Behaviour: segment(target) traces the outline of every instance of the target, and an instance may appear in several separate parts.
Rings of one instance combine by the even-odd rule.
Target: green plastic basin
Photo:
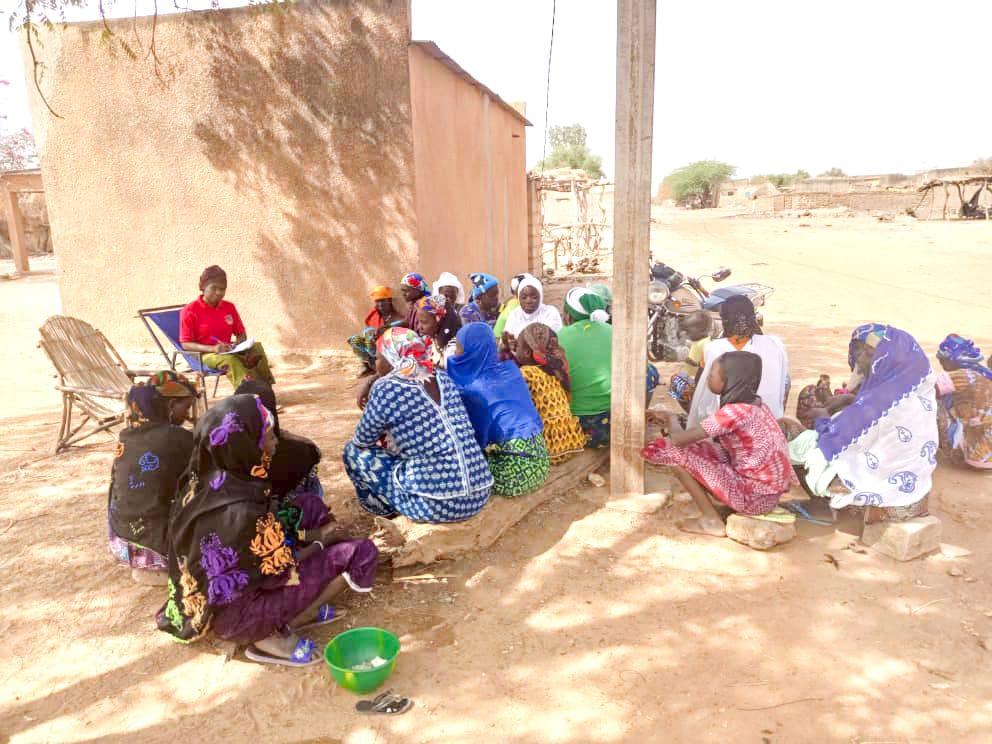
[[[324,655],[332,676],[341,687],[356,694],[366,694],[379,688],[393,673],[400,650],[400,642],[396,635],[384,629],[372,627],[364,627],[349,630],[338,635],[327,644]],[[388,663],[374,669],[360,670],[354,668],[372,660],[377,656],[383,659]]]

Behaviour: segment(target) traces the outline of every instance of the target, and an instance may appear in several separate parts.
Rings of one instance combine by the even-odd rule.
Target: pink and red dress
[[[777,506],[780,496],[788,491],[796,478],[789,460],[786,440],[773,414],[764,403],[757,405],[734,403],[722,407],[699,423],[712,441],[697,442],[685,447],[674,446],[667,438],[659,438],[643,449],[642,456],[650,462],[662,465],[677,465],[684,468],[720,501],[739,513],[751,515],[767,514]]]

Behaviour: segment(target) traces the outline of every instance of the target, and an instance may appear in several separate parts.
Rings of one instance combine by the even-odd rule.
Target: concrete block
[[[759,550],[766,550],[789,541],[795,537],[796,533],[795,522],[781,523],[758,519],[740,514],[733,514],[728,517],[726,524],[726,532],[728,537],[738,542]]]
[[[941,521],[933,515],[900,522],[883,522],[864,526],[861,542],[876,551],[899,561],[909,561],[940,549]]]

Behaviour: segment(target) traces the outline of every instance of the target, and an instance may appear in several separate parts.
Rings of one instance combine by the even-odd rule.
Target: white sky
[[[836,165],[849,173],[906,172],[961,165],[992,155],[992,99],[987,51],[992,43],[992,1],[978,0],[938,3],[931,0],[831,0],[830,4],[790,0],[710,0],[703,2],[659,0],[655,105],[654,182],[681,164],[700,159],[720,159],[737,166],[739,175],[806,169],[814,174]],[[544,128],[545,89],[552,0],[413,0],[413,38],[433,40],[464,68],[508,101],[526,100],[528,117],[536,125],[528,131],[528,165],[541,157]],[[616,6],[611,0],[558,0],[551,76],[550,125],[583,123],[591,150],[603,156],[605,171],[613,176]],[[31,127],[17,45],[6,31],[7,10],[18,0],[0,0],[0,81],[0,113],[7,114],[6,128]],[[129,15],[134,5],[129,0],[118,0],[118,10]]]

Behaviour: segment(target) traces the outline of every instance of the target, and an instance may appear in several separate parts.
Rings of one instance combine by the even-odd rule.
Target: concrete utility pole
[[[656,0],[618,0],[616,91],[616,175],[615,198],[611,434],[611,491],[614,499],[644,492],[644,471],[640,451],[644,444],[645,431],[647,299],[650,247],[650,215],[656,23]]]

